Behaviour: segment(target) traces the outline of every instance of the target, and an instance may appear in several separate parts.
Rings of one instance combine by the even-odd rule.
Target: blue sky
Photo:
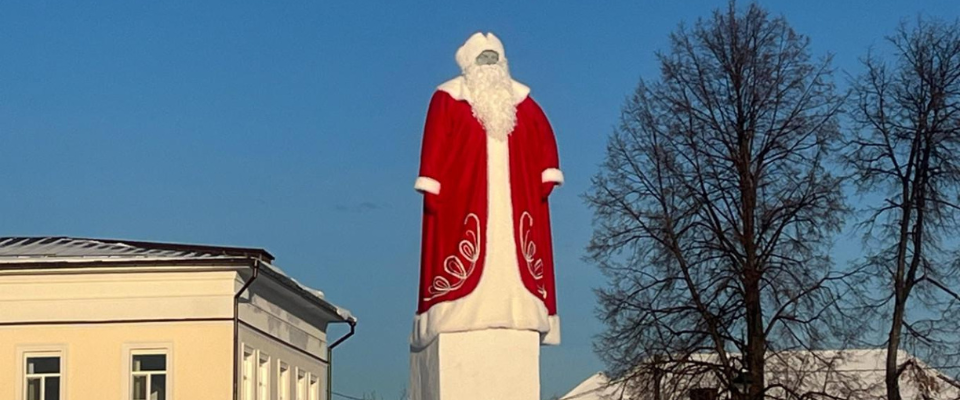
[[[618,118],[621,104],[641,78],[656,79],[655,51],[666,49],[667,37],[681,21],[692,23],[726,1],[544,2],[332,2],[104,1],[87,4],[36,0],[0,2],[0,206],[0,235],[63,235],[263,247],[277,255],[279,265],[302,281],[325,291],[330,300],[353,310],[361,320],[357,335],[336,350],[335,391],[356,395],[374,391],[392,400],[407,383],[407,339],[415,306],[419,244],[420,198],[412,189],[426,104],[435,86],[458,73],[452,54],[475,30],[492,31],[503,39],[514,77],[527,84],[554,124],[567,183],[553,197],[559,304],[565,343],[542,350],[543,395],[561,394],[603,367],[591,350],[591,337],[602,328],[595,319],[593,289],[605,283],[600,273],[581,259],[591,231],[591,214],[580,199],[602,159],[605,140]],[[797,31],[810,37],[815,55],[835,54],[838,80],[858,71],[857,59],[872,45],[884,49],[883,39],[904,18],[913,19],[920,13],[955,19],[960,9],[954,0],[862,1],[762,1],[773,14],[784,15]],[[855,244],[835,253],[842,262],[856,253]]]

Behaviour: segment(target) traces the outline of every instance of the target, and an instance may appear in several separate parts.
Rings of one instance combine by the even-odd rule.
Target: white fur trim
[[[422,349],[428,346],[442,333],[464,332],[488,329],[506,329],[535,331],[540,332],[542,345],[558,345],[560,341],[559,319],[557,315],[546,316],[547,310],[541,301],[530,293],[531,304],[537,304],[539,310],[535,313],[547,318],[537,317],[530,315],[501,315],[502,319],[491,319],[482,317],[492,317],[489,309],[492,304],[481,305],[480,310],[475,310],[476,306],[468,303],[478,303],[474,292],[460,299],[438,303],[423,313],[415,315],[410,339],[411,349]]]
[[[560,320],[559,315],[551,315],[548,317],[549,323],[549,331],[545,332],[541,332],[541,345],[559,345],[561,341]]]
[[[456,100],[471,102],[472,99],[465,83],[465,79],[462,75],[441,84],[437,89],[447,93]],[[514,100],[514,104],[519,104],[529,96],[530,88],[523,84],[512,79],[513,84]]]
[[[435,195],[439,195],[440,193],[441,184],[436,180],[432,178],[422,176],[417,178],[415,182],[414,189],[421,192],[425,192],[430,193]]]
[[[542,172],[541,176],[544,183],[549,182],[554,182],[558,185],[562,185],[564,181],[564,177],[562,172],[558,169],[554,168],[547,168]]]
[[[501,61],[506,59],[504,48],[502,42],[494,34],[489,32],[485,36],[482,32],[477,32],[470,36],[467,40],[457,51],[455,55],[455,59],[461,70],[465,70],[469,66],[475,64],[476,59],[483,51],[490,50],[497,52]]]

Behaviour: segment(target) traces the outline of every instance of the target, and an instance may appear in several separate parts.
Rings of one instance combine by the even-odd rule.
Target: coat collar
[[[465,82],[465,78],[461,75],[442,84],[436,89],[448,93],[454,100],[471,102],[470,94]],[[525,85],[512,79],[514,95],[514,104],[518,104],[527,98],[530,92],[530,88]]]

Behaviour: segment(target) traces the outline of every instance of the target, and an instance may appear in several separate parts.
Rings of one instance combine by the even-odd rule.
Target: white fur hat
[[[499,55],[501,60],[506,60],[503,44],[494,34],[489,32],[485,35],[478,31],[470,37],[457,51],[455,57],[456,61],[463,71],[469,66],[474,64],[476,59],[483,51],[488,50],[496,51]]]

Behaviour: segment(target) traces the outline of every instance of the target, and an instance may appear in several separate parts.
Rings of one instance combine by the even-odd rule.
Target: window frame
[[[278,400],[292,400],[290,394],[290,376],[291,368],[289,364],[277,358],[277,382],[276,386],[277,388]]]
[[[123,344],[121,354],[121,370],[122,374],[121,379],[121,399],[126,400],[132,400],[132,383],[134,375],[133,366],[133,357],[137,355],[164,355],[166,365],[163,373],[165,376],[165,400],[174,400],[175,375],[174,348],[172,343],[168,342],[151,342],[149,343],[127,343]]]
[[[700,387],[689,389],[686,397],[691,400],[719,400],[719,389],[712,387]]]
[[[256,349],[242,342],[240,357],[239,396],[240,400],[255,400],[258,394],[257,389],[258,355]],[[246,376],[249,368],[249,376]],[[249,393],[246,392],[249,387]]]
[[[256,389],[256,395],[258,400],[270,400],[272,396],[270,375],[272,359],[268,353],[258,350],[255,358],[256,374],[256,384],[254,385]],[[266,363],[263,362],[265,358]]]
[[[309,394],[309,371],[298,367],[296,370],[295,381],[295,400],[309,400]],[[302,374],[303,378],[301,381],[301,375]]]
[[[319,376],[310,373],[307,377],[307,395],[309,400],[321,400],[321,380]]]
[[[16,374],[17,378],[15,383],[16,399],[22,400],[26,400],[26,382],[27,378],[26,367],[28,358],[59,357],[59,367],[60,371],[58,374],[60,384],[59,393],[59,400],[69,398],[66,394],[67,370],[67,346],[64,344],[52,344],[50,345],[35,345],[17,346],[17,367]]]

